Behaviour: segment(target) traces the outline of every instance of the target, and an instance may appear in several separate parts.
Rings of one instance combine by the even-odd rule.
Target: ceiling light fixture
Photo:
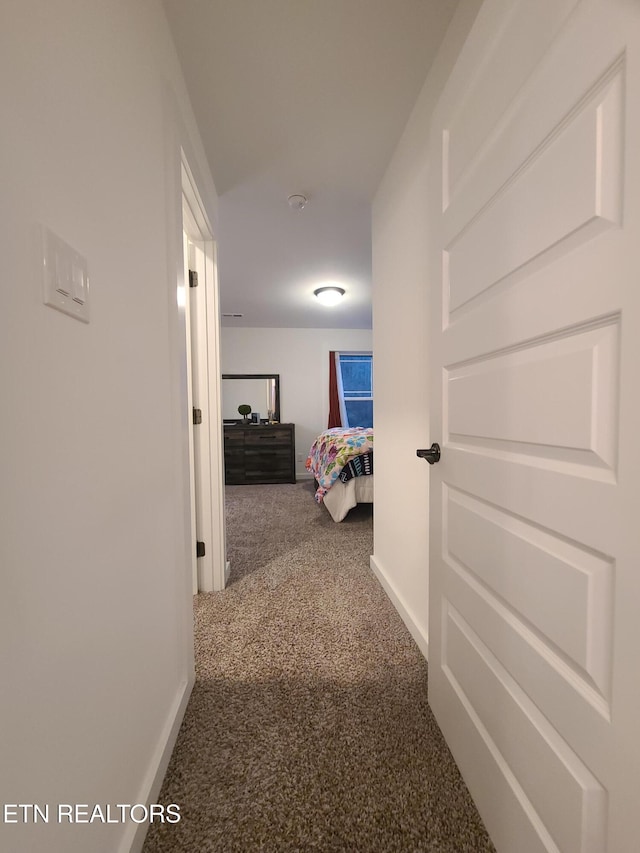
[[[314,294],[321,303],[328,306],[333,306],[338,304],[342,299],[345,294],[345,290],[343,288],[336,286],[325,286],[314,290]]]
[[[304,195],[300,194],[291,194],[287,200],[289,205],[292,210],[300,211],[307,205],[308,199]]]

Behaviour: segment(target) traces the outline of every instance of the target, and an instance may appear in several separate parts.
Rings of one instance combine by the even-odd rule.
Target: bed
[[[306,468],[313,474],[316,484],[315,501],[324,504],[334,521],[341,522],[353,507],[360,503],[373,503],[373,429],[357,427],[355,428],[335,428],[327,430],[320,434],[313,443],[306,462]]]

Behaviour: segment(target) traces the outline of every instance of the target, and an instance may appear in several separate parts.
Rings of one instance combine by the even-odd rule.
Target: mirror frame
[[[276,422],[280,422],[280,374],[226,374],[222,373],[222,379],[271,379],[275,380],[275,401],[274,418]],[[235,419],[223,419],[223,424],[242,424],[242,417]],[[266,418],[260,422],[269,423]]]

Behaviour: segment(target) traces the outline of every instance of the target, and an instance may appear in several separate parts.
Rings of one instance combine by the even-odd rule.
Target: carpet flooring
[[[151,824],[143,853],[235,853],[312,851],[362,853],[458,853],[494,850],[429,707],[426,662],[369,567],[372,544],[372,509],[366,505],[355,508],[340,525],[333,522],[324,508],[315,504],[311,481],[292,485],[226,487],[228,552],[233,572],[224,593],[198,595],[195,600],[196,682],[158,802],[180,804],[182,817],[178,824]]]

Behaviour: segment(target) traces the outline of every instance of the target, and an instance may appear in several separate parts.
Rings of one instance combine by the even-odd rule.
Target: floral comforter
[[[373,430],[369,428],[355,427],[357,428],[336,428],[330,429],[320,434],[313,444],[306,462],[306,467],[314,476],[318,483],[318,488],[315,494],[315,498],[318,503],[322,502],[325,494],[338,478],[342,469],[352,458],[373,450]]]

